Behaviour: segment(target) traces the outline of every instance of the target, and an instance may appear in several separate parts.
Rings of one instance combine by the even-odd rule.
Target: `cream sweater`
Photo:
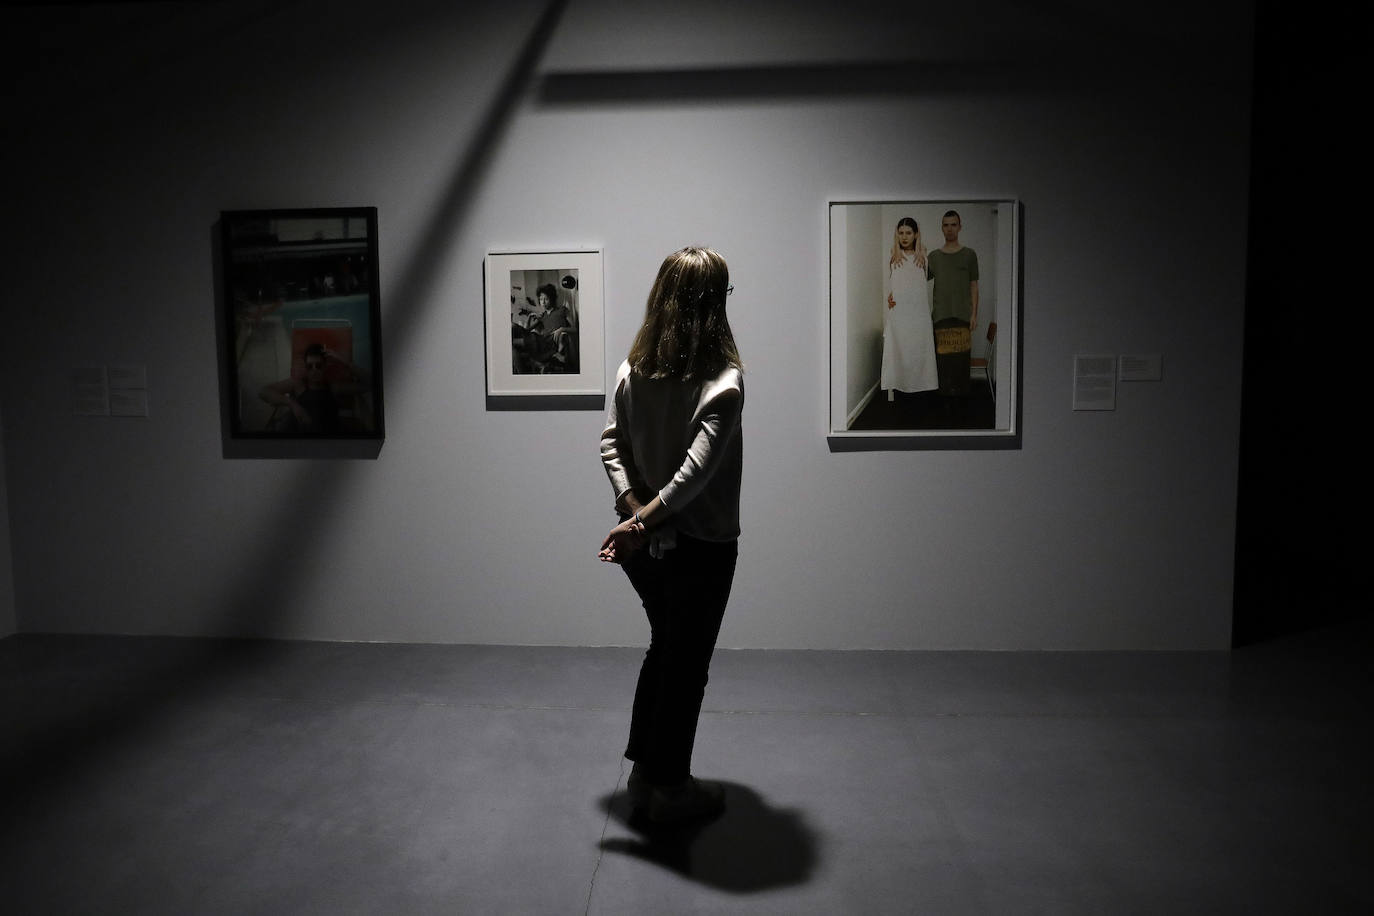
[[[634,489],[646,503],[655,492],[672,513],[666,525],[693,537],[713,541],[731,541],[739,536],[739,506],[742,459],[741,415],[744,396],[742,372],[732,368],[703,383],[633,377],[627,361],[617,371],[614,393],[601,442],[601,457],[617,499]]]

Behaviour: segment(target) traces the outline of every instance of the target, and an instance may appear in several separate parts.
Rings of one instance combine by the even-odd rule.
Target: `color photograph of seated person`
[[[307,346],[303,354],[303,374],[265,385],[260,389],[259,398],[276,408],[269,426],[273,432],[298,435],[326,435],[351,432],[349,416],[354,411],[344,409],[345,405],[352,405],[356,396],[366,393],[370,386],[369,373],[317,341]]]

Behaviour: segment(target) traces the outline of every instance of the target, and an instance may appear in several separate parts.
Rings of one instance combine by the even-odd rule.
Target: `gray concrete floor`
[[[1365,736],[1372,697],[1367,626],[1334,629],[1229,653],[955,653],[720,651],[697,740],[696,772],[727,782],[727,813],[696,831],[654,832],[627,818],[621,757],[639,650],[211,641],[145,638],[16,636],[0,641],[5,805],[0,845],[0,907],[7,913],[828,913],[1010,914],[1339,913],[1373,909],[1371,755]]]

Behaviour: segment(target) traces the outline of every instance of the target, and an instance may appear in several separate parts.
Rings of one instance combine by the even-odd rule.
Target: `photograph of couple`
[[[1014,349],[1002,345],[1015,318],[1015,203],[1010,201],[918,201],[831,204],[831,433],[916,432],[997,433],[1011,431]]]

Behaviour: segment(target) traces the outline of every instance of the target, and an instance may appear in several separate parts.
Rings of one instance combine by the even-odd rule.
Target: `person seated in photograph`
[[[277,432],[327,436],[342,431],[340,400],[369,390],[369,380],[367,371],[345,360],[319,342],[308,345],[303,355],[305,372],[302,378],[289,378],[263,386],[258,395],[263,401],[276,407],[286,408],[280,421],[274,423]],[[331,382],[325,378],[327,366],[331,362],[345,367],[349,377],[347,381]]]
[[[545,284],[537,289],[538,311],[529,313],[525,329],[516,324],[513,342],[518,354],[522,354],[535,371],[560,372],[566,369],[570,360],[572,334],[576,330],[570,309],[559,301],[557,289],[551,284]]]

